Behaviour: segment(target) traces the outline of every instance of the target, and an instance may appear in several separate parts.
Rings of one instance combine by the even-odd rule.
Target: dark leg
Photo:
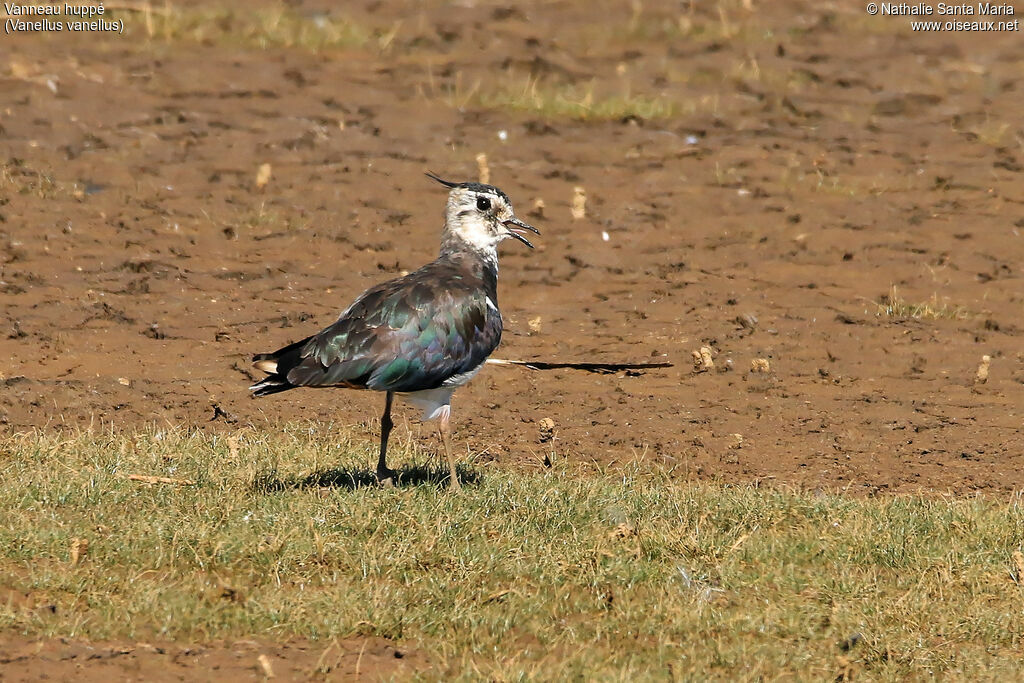
[[[450,406],[445,406],[440,416],[439,427],[440,434],[444,447],[450,471],[450,489],[455,490],[461,489],[461,485],[458,478],[455,461],[451,452]]]
[[[377,466],[377,476],[378,482],[383,483],[387,482],[394,483],[395,472],[387,468],[386,463],[386,456],[388,440],[393,424],[390,413],[393,399],[393,392],[386,392],[386,400],[385,409],[381,421],[381,436],[379,458]]]

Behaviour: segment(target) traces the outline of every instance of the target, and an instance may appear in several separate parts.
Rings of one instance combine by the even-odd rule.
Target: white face
[[[505,224],[515,218],[512,208],[505,198],[491,191],[458,187],[450,191],[446,211],[446,221],[448,230],[456,235],[469,245],[480,251],[494,251],[500,242],[515,235]]]

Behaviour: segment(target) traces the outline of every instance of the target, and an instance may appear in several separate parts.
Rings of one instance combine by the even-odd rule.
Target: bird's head
[[[505,239],[513,238],[533,249],[532,243],[524,236],[527,231],[538,234],[538,230],[517,218],[514,214],[510,199],[504,192],[493,186],[475,182],[456,183],[444,180],[428,172],[428,176],[450,189],[445,216],[445,238],[458,240],[472,249],[485,253],[496,252],[497,245]]]

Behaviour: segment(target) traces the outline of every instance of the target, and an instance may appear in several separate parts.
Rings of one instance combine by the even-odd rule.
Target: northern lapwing
[[[269,375],[249,388],[256,398],[300,387],[337,387],[385,391],[377,472],[378,482],[394,481],[396,473],[386,465],[387,442],[392,428],[391,407],[396,394],[422,410],[422,420],[437,419],[449,467],[451,488],[460,488],[450,444],[450,401],[455,390],[472,379],[498,344],[503,330],[497,295],[498,244],[509,237],[534,248],[523,233],[540,231],[515,217],[509,197],[495,186],[472,182],[454,183],[426,174],[449,189],[439,258],[407,275],[367,289],[332,324],[316,334],[269,353],[254,355],[253,366]]]

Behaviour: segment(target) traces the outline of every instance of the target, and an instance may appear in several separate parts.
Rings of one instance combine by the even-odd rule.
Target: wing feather
[[[345,386],[401,392],[438,388],[448,378],[471,370],[480,365],[499,343],[501,334],[501,317],[496,309],[488,307],[486,293],[462,275],[435,262],[408,276],[379,285],[365,292],[335,323],[306,341],[295,364],[284,372],[289,383],[298,386]]]

